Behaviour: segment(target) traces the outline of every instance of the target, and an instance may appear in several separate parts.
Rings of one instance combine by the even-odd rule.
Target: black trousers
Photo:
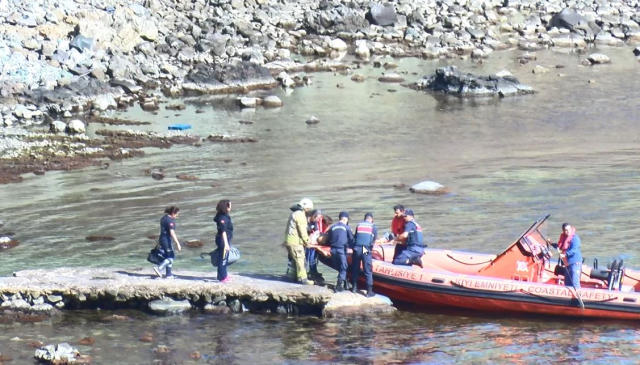
[[[347,260],[346,248],[343,247],[339,248],[331,248],[331,256],[333,265],[336,270],[338,270],[338,280],[346,281],[346,275],[348,267]]]
[[[364,275],[366,280],[366,284],[368,287],[373,285],[372,268],[372,258],[371,249],[367,248],[368,253],[364,254],[363,251],[363,246],[357,246],[353,249],[352,264],[352,282],[357,283],[359,276],[361,263],[362,263]]]

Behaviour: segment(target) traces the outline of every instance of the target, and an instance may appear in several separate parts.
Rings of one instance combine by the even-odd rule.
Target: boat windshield
[[[546,226],[545,222],[551,214],[547,214],[534,222],[532,226],[523,233],[518,240],[520,248],[526,253],[530,255],[535,255],[540,252],[539,247],[546,244],[546,238],[542,231],[546,232]]]

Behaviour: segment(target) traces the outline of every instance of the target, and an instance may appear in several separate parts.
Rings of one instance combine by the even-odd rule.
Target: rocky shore
[[[234,274],[230,283],[223,284],[214,279],[216,273],[181,271],[177,279],[171,280],[157,278],[151,270],[107,268],[59,268],[48,270],[28,270],[16,272],[13,277],[0,277],[0,307],[3,316],[21,316],[26,315],[39,316],[57,314],[62,309],[115,309],[128,308],[145,310],[160,314],[173,314],[196,310],[223,314],[248,312],[259,313],[303,314],[329,317],[333,316],[391,312],[395,310],[388,298],[378,295],[372,298],[348,292],[337,294],[325,287],[293,284],[274,278]]]
[[[593,45],[617,46],[640,43],[640,5],[634,0],[607,2],[592,0],[554,1],[504,0],[402,0],[383,2],[356,0],[300,0],[296,1],[260,0],[36,0],[27,2],[9,1],[0,3],[0,163],[3,167],[1,183],[20,181],[18,173],[82,167],[95,157],[121,158],[132,154],[116,143],[111,151],[99,142],[83,140],[83,126],[111,109],[126,108],[137,103],[146,111],[158,110],[163,98],[208,93],[245,93],[251,90],[278,87],[293,88],[310,84],[310,79],[301,73],[356,68],[359,63],[373,62],[377,56],[439,58],[469,58],[478,63],[498,50],[517,49],[528,52],[555,47],[585,52]],[[391,73],[380,78],[379,82],[403,82],[402,76]],[[67,137],[25,130],[34,126],[57,133],[72,134]],[[266,98],[260,101],[265,107],[279,107],[282,101]],[[507,84],[508,93],[517,94],[524,91]],[[47,153],[39,153],[44,148],[59,157],[54,163]],[[587,63],[603,63],[601,58],[589,57]],[[7,169],[8,161],[17,161],[18,168]]]

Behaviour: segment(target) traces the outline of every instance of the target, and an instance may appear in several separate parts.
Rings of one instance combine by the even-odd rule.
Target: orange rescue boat
[[[622,259],[616,259],[604,268],[599,268],[596,259],[592,267],[582,264],[581,289],[564,286],[564,266],[554,263],[545,237],[539,230],[550,215],[546,215],[538,220],[504,251],[498,255],[480,254],[427,248],[422,258],[422,266],[401,266],[392,264],[394,246],[390,244],[375,245],[372,251],[374,291],[387,296],[395,301],[421,305],[469,309],[481,311],[520,314],[539,314],[578,317],[640,320],[640,271],[626,268]],[[332,268],[329,246],[318,246],[319,260]],[[364,284],[364,276],[361,271],[360,280]],[[351,250],[347,259],[351,265]]]

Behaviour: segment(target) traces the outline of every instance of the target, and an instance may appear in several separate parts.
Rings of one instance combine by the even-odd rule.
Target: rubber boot
[[[373,291],[373,287],[372,286],[368,286],[367,289],[366,297],[370,298],[375,296],[376,295]]]
[[[356,282],[352,282],[351,292],[355,294],[356,292],[357,294],[358,287],[357,289],[357,284]]]
[[[344,284],[342,280],[338,280],[338,281],[335,288],[335,292],[340,292],[344,291]]]

